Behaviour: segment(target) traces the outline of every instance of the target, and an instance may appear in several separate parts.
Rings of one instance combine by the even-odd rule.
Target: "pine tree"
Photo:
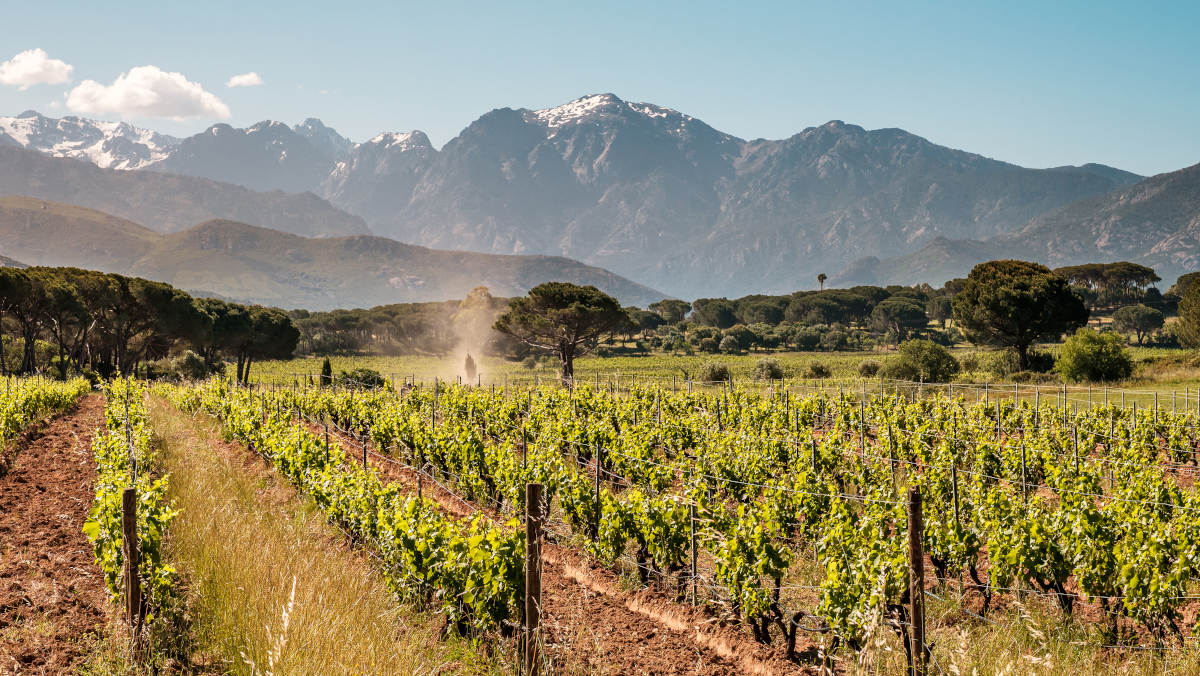
[[[328,357],[325,357],[322,366],[320,381],[321,387],[327,387],[332,385],[332,368],[331,363]]]

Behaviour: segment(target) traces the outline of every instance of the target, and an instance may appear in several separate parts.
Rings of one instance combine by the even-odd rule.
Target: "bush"
[[[925,339],[915,339],[903,342],[899,347],[899,355],[884,368],[885,377],[903,380],[919,380],[925,382],[947,382],[960,370],[960,365],[945,347]]]
[[[1017,353],[1013,350],[1003,350],[992,353],[986,360],[981,360],[981,365],[989,371],[999,377],[1009,376],[1020,370]],[[1047,373],[1053,371],[1055,367],[1055,360],[1053,355],[1048,352],[1031,349],[1027,352],[1027,366],[1026,370],[1039,373]]]
[[[727,353],[738,353],[741,349],[741,345],[739,339],[732,335],[726,335],[720,340],[719,347],[720,351]]]
[[[814,361],[809,364],[803,375],[807,378],[814,379],[823,379],[831,376],[831,370],[825,365],[820,362],[816,362]]]
[[[210,370],[204,359],[198,354],[190,349],[185,352],[171,362],[173,369],[182,379],[189,380],[201,380],[209,376]]]
[[[319,380],[321,387],[327,387],[332,385],[332,366],[328,357],[325,357],[322,364],[320,380]]]
[[[1062,349],[1057,368],[1064,378],[1074,381],[1108,381],[1124,379],[1130,376],[1133,370],[1132,359],[1124,346],[1122,337],[1114,333],[1102,334],[1086,329],[1080,329],[1067,339]]]
[[[882,366],[880,362],[872,359],[862,361],[858,368],[858,372],[861,377],[868,378],[876,376],[879,372]]]
[[[802,351],[813,351],[820,343],[823,332],[813,327],[803,327],[795,332],[793,339],[797,350]]]
[[[717,339],[713,337],[705,337],[700,340],[698,344],[698,349],[703,352],[710,353],[715,353],[719,351],[719,343]]]
[[[784,377],[784,370],[781,364],[777,360],[768,358],[764,358],[757,361],[754,372],[756,380],[778,380]]]
[[[728,382],[732,380],[731,372],[729,368],[726,364],[720,362],[708,361],[703,364],[698,372],[697,377],[700,382]]]
[[[378,389],[386,386],[386,381],[382,374],[372,369],[359,367],[349,371],[344,371],[340,373],[341,384],[347,387],[369,389]]]
[[[970,353],[959,358],[960,367],[962,371],[972,372],[980,370],[981,365],[981,361],[978,354],[974,353]]]

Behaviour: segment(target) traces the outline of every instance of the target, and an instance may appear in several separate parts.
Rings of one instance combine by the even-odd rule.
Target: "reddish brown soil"
[[[721,626],[711,615],[674,602],[668,595],[653,589],[626,591],[616,574],[565,547],[548,544],[543,549],[543,607],[542,626],[546,654],[553,664],[555,673],[638,674],[804,674],[807,669],[774,653],[771,649],[755,642],[745,631]],[[370,462],[382,478],[416,489],[416,476],[414,471],[396,464],[370,450]],[[476,510],[426,478],[423,495],[436,500],[446,512],[461,517],[472,515]],[[331,429],[331,442],[340,442],[347,451],[347,462],[362,463],[359,441],[344,438]],[[309,430],[320,435],[320,429],[312,425]]]
[[[104,398],[99,395],[89,395],[73,410],[56,418],[18,450],[9,473],[0,480],[0,674],[47,674],[72,673],[86,656],[91,638],[103,631],[107,621],[108,605],[102,574],[94,562],[91,544],[81,531],[93,498],[94,465],[90,445],[95,430],[103,425]]]

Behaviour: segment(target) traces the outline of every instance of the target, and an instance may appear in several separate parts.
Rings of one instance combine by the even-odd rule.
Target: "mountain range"
[[[1169,256],[1138,232],[1124,233],[1134,219],[1117,219],[1104,240],[1128,245],[1101,246],[1105,201],[1125,191],[1153,191],[1156,181],[1098,163],[1034,170],[942,146],[900,129],[869,130],[835,120],[782,139],[739,139],[679,111],[601,93],[542,110],[500,108],[484,114],[438,150],[422,131],[387,132],[355,144],[313,117],[296,126],[266,120],[241,130],[222,124],[182,140],[125,125],[72,118],[55,120],[32,113],[0,119],[0,154],[7,144],[53,155],[78,158],[162,181],[208,180],[250,188],[258,198],[241,195],[245,214],[211,214],[310,237],[372,233],[416,245],[484,253],[557,255],[577,259],[684,298],[785,292],[813,287],[818,273],[830,274],[834,282],[943,282],[999,250],[1054,264],[1087,263],[1087,256],[1116,254],[1138,262],[1157,261],[1165,277],[1193,266],[1186,237],[1177,239]],[[135,210],[109,195],[108,202],[49,190],[50,179],[22,189],[2,182],[8,160],[0,155],[0,194],[26,194],[89,206],[168,232],[206,220],[191,212],[174,219]],[[1167,205],[1184,184],[1176,180],[1157,187],[1156,200]],[[159,186],[128,186],[127,190],[164,190]]]
[[[857,260],[830,280],[837,285],[872,284],[912,284],[931,279],[947,279],[964,276],[976,263],[999,258],[1015,258],[1041,261],[1053,267],[1105,261],[1129,260],[1153,267],[1166,282],[1173,282],[1182,273],[1200,270],[1200,163],[1180,170],[1159,175],[1105,194],[1082,200],[1042,214],[1017,229],[981,241],[938,238],[908,255]]]
[[[131,275],[167,282],[192,293],[252,303],[316,310],[462,298],[475,286],[486,285],[497,296],[522,296],[529,288],[549,279],[594,285],[628,304],[647,305],[665,295],[604,270],[559,257],[539,256],[513,256],[433,250],[370,235],[309,238],[228,220],[209,220],[172,233],[157,232],[129,220],[84,207],[28,197],[4,197],[0,199],[0,237],[5,255],[0,257],[0,264],[72,266]]]

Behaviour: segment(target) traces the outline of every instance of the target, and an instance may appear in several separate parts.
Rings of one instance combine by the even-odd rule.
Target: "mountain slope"
[[[899,129],[868,130],[836,120],[780,140],[741,140],[676,110],[601,93],[542,110],[500,108],[480,117],[438,151],[421,132],[383,134],[356,146],[313,117],[294,127],[268,121],[240,130],[222,124],[174,144],[162,159],[137,167],[232,182],[262,190],[314,191],[338,208],[363,218],[375,233],[424,246],[495,253],[561,255],[595,264],[685,297],[790,291],[813,286],[817,273],[832,274],[857,259],[911,254],[937,239],[983,241],[1012,230],[1051,210],[1134,183],[1141,177],[1103,165],[1029,169],[945,147]],[[348,234],[348,229],[265,221],[262,214],[213,213],[179,218],[167,231],[213,217],[229,218],[302,234]],[[87,203],[158,228],[161,215],[136,214],[99,203]]]
[[[185,139],[165,158],[147,167],[152,170],[189,176],[203,177],[236,184],[260,191],[281,190],[288,192],[304,192],[314,190],[332,170],[333,157],[317,149],[309,139],[280,122],[264,121],[245,129],[236,129],[226,124],[213,125],[205,132]]]
[[[5,145],[5,139],[16,145],[57,157],[68,157],[86,160],[104,168],[123,169],[139,169],[164,159],[179,142],[177,138],[133,126],[126,123],[99,121],[70,116],[59,119],[49,118],[32,111],[27,111],[15,117],[0,117],[0,145]]]
[[[0,197],[0,252],[7,256],[36,265],[49,264],[116,272],[125,270],[147,253],[160,235],[135,223],[91,209],[26,197]]]
[[[1183,273],[1200,269],[1200,164],[1177,171],[1161,174],[1104,195],[1087,198],[1030,219],[1025,225],[981,242],[938,240],[907,256],[857,261],[831,280],[839,285],[876,282],[909,284],[924,281],[935,283],[965,275],[975,263],[1002,257],[1024,258],[1056,267],[1103,261],[1126,260],[1154,267],[1162,279],[1173,279]]]
[[[627,102],[610,94],[586,97],[557,108],[536,111],[500,109],[480,117],[434,156],[404,207],[385,220],[375,213],[367,217],[377,232],[425,245],[469,250],[561,254],[599,265],[685,296],[781,292],[812,286],[818,272],[833,272],[859,257],[913,251],[937,237],[983,239],[1017,227],[1036,215],[1087,196],[1101,194],[1137,179],[1133,174],[1097,165],[1040,170],[1028,169],[943,147],[898,129],[867,130],[836,121],[786,139],[746,141],[724,134],[685,114],[649,104]],[[347,196],[330,197],[350,212],[365,214],[369,202]],[[409,192],[405,183],[388,196],[396,204]]]
[[[164,235],[94,210],[30,198],[0,198],[0,253],[33,265],[68,265],[141,276],[170,283],[186,290],[249,302],[315,310],[461,298],[477,285],[487,285],[496,295],[515,296],[542,282],[558,280],[595,285],[628,304],[647,305],[665,295],[603,270],[563,258],[539,256],[509,256],[433,250],[372,236],[308,238],[227,220],[212,220],[181,231]]]
[[[93,208],[165,232],[177,231],[199,222],[215,218],[235,219],[279,230],[312,236],[364,234],[369,231],[362,219],[338,210],[313,194],[258,193],[245,188],[204,179],[144,171],[121,171],[100,168],[91,163],[65,158],[54,158],[25,149],[0,145],[0,195],[21,195]]]

